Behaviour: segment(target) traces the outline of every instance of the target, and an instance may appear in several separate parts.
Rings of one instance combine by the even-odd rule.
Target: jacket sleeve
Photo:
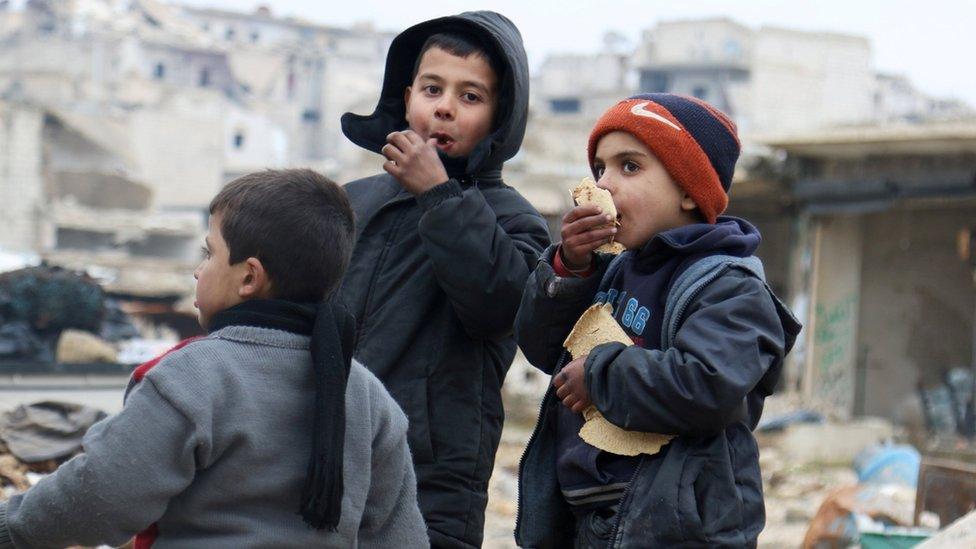
[[[732,270],[704,288],[689,310],[675,337],[672,348],[661,351],[614,343],[599,345],[588,357],[585,367],[585,380],[592,402],[610,422],[629,430],[691,436],[715,434],[744,416],[744,398],[761,380],[767,369],[783,359],[786,347],[784,330],[771,296],[761,281],[737,269]]]
[[[559,277],[555,273],[551,264],[559,245],[553,245],[545,252],[528,280],[515,321],[515,336],[519,345],[529,362],[547,374],[551,374],[563,349],[563,342],[580,316],[591,303],[597,290],[605,265],[586,278]]]
[[[407,419],[377,380],[374,396],[382,396],[373,400],[382,401],[383,406],[374,406],[373,421],[374,427],[369,489],[358,534],[359,545],[364,548],[407,547],[429,547],[425,523],[417,504],[416,479],[413,464],[407,441]]]
[[[165,511],[170,499],[184,490],[192,481],[195,471],[194,447],[196,439],[192,423],[160,393],[151,382],[144,380],[130,395],[122,411],[92,427],[83,439],[84,453],[74,457],[25,493],[14,496],[7,502],[5,511],[0,507],[0,547],[64,547],[73,545],[96,546],[103,544],[120,545],[159,519]],[[3,544],[5,533],[9,544]]]
[[[451,180],[416,197],[424,212],[419,223],[419,234],[433,265],[435,276],[448,297],[466,330],[473,337],[483,339],[499,337],[511,333],[513,321],[526,280],[539,255],[549,243],[548,230],[543,218],[532,211],[509,218],[502,224],[479,190],[473,188],[463,192],[456,180]]]

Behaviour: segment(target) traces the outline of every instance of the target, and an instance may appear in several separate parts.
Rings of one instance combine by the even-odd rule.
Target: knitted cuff
[[[423,210],[428,210],[438,205],[445,200],[452,197],[459,197],[463,194],[459,183],[452,178],[447,181],[437,185],[416,197],[417,202]]]
[[[7,503],[0,503],[0,549],[14,548],[12,539],[9,530],[7,518]]]

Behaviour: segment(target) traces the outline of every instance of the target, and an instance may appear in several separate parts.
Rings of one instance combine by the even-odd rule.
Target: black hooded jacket
[[[527,62],[518,30],[507,18],[491,12],[475,12],[428,21],[407,29],[391,42],[380,101],[372,116],[343,115],[341,127],[350,141],[378,153],[390,132],[406,129],[404,90],[411,82],[413,66],[423,43],[432,34],[451,30],[483,36],[504,61],[494,130],[464,159],[443,159],[451,179],[416,197],[404,190],[392,176],[383,174],[348,183],[346,188],[357,218],[357,242],[341,291],[357,320],[358,342],[355,356],[384,382],[410,419],[409,441],[417,472],[419,501],[433,546],[481,546],[488,484],[501,431],[503,412],[500,389],[515,352],[512,325],[528,275],[549,241],[546,222],[522,196],[501,181],[501,165],[517,153],[525,130],[528,104]]]

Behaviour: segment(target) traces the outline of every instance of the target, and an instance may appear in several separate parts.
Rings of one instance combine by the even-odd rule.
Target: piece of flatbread
[[[576,323],[564,342],[564,346],[575,359],[589,354],[593,348],[600,344],[614,341],[630,345],[634,343],[613,317],[611,304],[605,303],[591,305],[581,316]]]
[[[577,205],[594,204],[600,207],[604,213],[609,214],[616,219],[617,211],[609,190],[598,188],[590,177],[584,177],[580,184],[573,189],[572,194],[574,201]]]
[[[595,204],[600,207],[603,212],[610,215],[616,220],[617,215],[617,211],[611,195],[609,191],[597,187],[591,178],[586,177],[572,191],[573,200],[578,205],[591,204]],[[611,236],[611,241],[594,250],[599,253],[604,253],[616,255],[625,251],[625,246],[613,241]],[[614,220],[613,224],[618,223]],[[609,223],[603,226],[609,226]]]
[[[599,253],[611,254],[612,255],[617,255],[627,250],[622,244],[618,242],[612,241],[610,243],[604,244],[597,248],[595,251]]]
[[[583,411],[585,422],[579,433],[585,442],[597,448],[617,455],[634,456],[641,454],[653,455],[659,452],[661,448],[671,440],[674,436],[625,430],[607,421],[593,405]],[[587,309],[577,322],[564,342],[564,346],[574,358],[582,357],[590,353],[597,345],[615,341],[629,345],[633,342],[613,317],[611,304],[595,304]]]
[[[654,455],[660,451],[662,447],[670,442],[673,436],[660,434],[625,430],[611,423],[602,416],[595,406],[589,406],[583,413],[586,420],[579,433],[580,437],[588,444],[602,450],[613,454],[627,456],[636,456],[640,454]]]

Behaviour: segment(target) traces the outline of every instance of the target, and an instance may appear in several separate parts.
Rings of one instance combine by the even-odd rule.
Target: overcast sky
[[[380,29],[396,31],[426,19],[473,9],[492,9],[508,16],[520,28],[533,69],[550,53],[595,51],[601,47],[604,33],[615,30],[636,44],[642,30],[654,26],[657,21],[723,16],[755,28],[766,25],[805,30],[837,32],[865,36],[871,40],[875,68],[881,71],[908,75],[923,92],[941,97],[956,97],[976,106],[976,0],[838,0],[800,1],[740,0],[736,1],[694,0],[680,2],[661,0],[630,1],[626,0],[583,1],[557,0],[494,0],[490,2],[473,2],[454,0],[337,0],[328,2],[307,0],[180,0],[185,4],[251,12],[258,5],[268,5],[276,16],[293,16],[328,25],[344,26],[363,21],[372,21]]]

